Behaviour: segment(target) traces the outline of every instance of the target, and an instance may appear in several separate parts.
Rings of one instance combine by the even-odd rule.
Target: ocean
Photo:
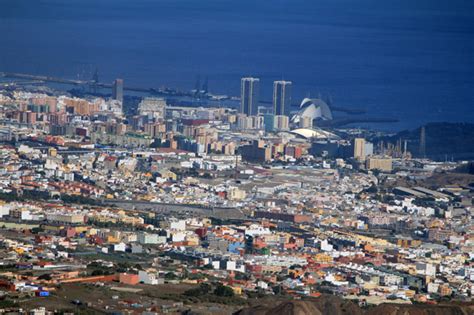
[[[167,86],[187,90],[194,88],[197,76],[208,77],[210,92],[216,94],[239,95],[241,77],[251,75],[261,78],[262,99],[271,100],[273,80],[293,80],[293,102],[298,103],[306,96],[331,96],[335,106],[367,110],[367,117],[400,119],[397,123],[370,126],[387,130],[409,129],[431,121],[474,122],[474,1],[466,0],[357,0],[67,0],[0,0],[0,71],[19,72],[89,80],[97,67],[101,81],[110,82],[115,78],[123,78],[126,85],[153,87]]]

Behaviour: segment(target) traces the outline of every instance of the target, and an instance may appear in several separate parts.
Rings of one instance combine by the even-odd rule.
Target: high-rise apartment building
[[[275,128],[275,116],[272,114],[265,114],[264,117],[264,123],[265,131],[268,132],[273,132]]]
[[[271,147],[267,145],[261,140],[254,140],[251,144],[242,146],[240,148],[240,152],[242,156],[242,159],[249,161],[258,162],[266,162],[271,160]]]
[[[284,131],[289,130],[289,117],[284,115],[275,115],[274,118],[274,128],[279,131]]]
[[[291,103],[291,91],[292,81],[274,81],[273,90],[273,109],[275,115],[289,115],[290,111]]]
[[[355,138],[353,141],[353,145],[354,151],[353,156],[356,160],[360,161],[364,161],[365,159],[365,139],[363,138]]]
[[[251,115],[256,115],[258,110],[259,100],[259,84],[260,80],[257,78],[249,77],[245,77],[241,79],[241,103],[240,112],[244,114]]]
[[[259,130],[263,129],[264,125],[264,117],[262,116],[253,116],[239,115],[237,124],[239,129],[242,130],[249,130],[253,129],[254,130]]]
[[[300,128],[304,128],[307,129],[307,128],[311,129],[313,126],[313,121],[312,117],[306,116],[302,116],[301,118],[300,116],[299,126]]]
[[[123,79],[117,79],[113,82],[112,93],[112,98],[121,102],[123,102]]]

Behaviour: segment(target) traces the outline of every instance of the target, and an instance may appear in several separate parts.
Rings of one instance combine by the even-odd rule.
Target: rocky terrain
[[[438,305],[420,304],[410,305],[388,304],[382,304],[374,307],[362,308],[355,303],[335,296],[328,295],[324,295],[318,298],[299,300],[295,300],[279,302],[272,305],[269,301],[261,305],[243,309],[234,314],[239,315],[327,315],[376,315],[380,314],[385,315],[469,315],[474,314],[474,304],[454,304]]]

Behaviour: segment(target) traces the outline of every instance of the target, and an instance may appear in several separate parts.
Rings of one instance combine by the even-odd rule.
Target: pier
[[[46,82],[55,83],[78,86],[87,86],[95,89],[102,88],[107,89],[111,89],[113,85],[108,83],[99,82],[94,80],[81,80],[67,79],[55,77],[29,74],[18,73],[4,72],[0,72],[0,77],[24,80],[28,80],[32,84],[38,82]],[[188,92],[166,87],[164,88],[152,88],[134,87],[130,87],[124,86],[124,90],[133,92],[146,93],[157,95],[170,96],[187,96],[191,97],[195,95],[191,92]]]

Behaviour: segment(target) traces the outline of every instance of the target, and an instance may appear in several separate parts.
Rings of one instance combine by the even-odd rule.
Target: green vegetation
[[[76,195],[61,195],[61,200],[65,202],[66,203],[80,204],[97,205],[101,205],[101,202],[95,199],[85,197]]]
[[[195,288],[188,290],[184,292],[184,295],[193,297],[197,297],[205,295],[211,292],[212,286],[206,283],[202,283],[196,288]]]
[[[109,275],[113,274],[113,272],[106,269],[98,269],[94,270],[91,274],[91,276],[96,276]]]
[[[178,277],[175,273],[171,272],[169,272],[165,274],[165,280],[174,280],[178,279]]]
[[[48,281],[52,280],[52,278],[50,274],[43,274],[39,276],[38,279],[39,280],[44,280]]]
[[[234,292],[233,289],[227,286],[221,285],[223,284],[218,284],[214,291],[214,294],[217,296],[228,297],[232,297],[234,296]]]
[[[1,266],[0,264],[0,269],[1,271],[13,269],[16,269],[16,265],[14,264],[2,264]]]
[[[15,192],[7,193],[0,193],[0,199],[10,202],[14,201],[35,200],[45,200],[49,199],[49,193],[47,192],[32,190],[24,190],[21,195],[19,195]]]
[[[32,229],[31,228],[31,233],[34,234],[38,234],[44,231],[44,229],[40,227],[36,227]]]
[[[17,192],[6,193],[0,192],[0,199],[8,202],[17,201],[33,200],[34,201],[47,201],[51,199],[51,198],[48,192],[35,190],[24,190],[19,196]],[[101,205],[101,201],[86,197],[74,195],[67,195],[63,194],[60,198],[64,203],[80,204],[97,205]]]
[[[230,304],[238,305],[246,303],[241,297],[236,296],[232,288],[228,286],[223,285],[219,283],[215,284],[201,283],[198,287],[190,289],[184,292],[182,296],[187,301],[194,303],[209,302],[214,303],[225,304],[232,305]]]
[[[280,285],[276,285],[272,287],[272,291],[273,291],[275,295],[279,295],[284,293],[283,287]]]
[[[13,301],[4,299],[6,300],[0,300],[0,308],[15,308],[19,307],[19,304]]]
[[[91,276],[95,276],[108,275],[114,274],[115,272],[114,268],[108,268],[103,266],[99,263],[95,262],[92,262],[87,265],[88,270],[89,269],[92,269]]]

